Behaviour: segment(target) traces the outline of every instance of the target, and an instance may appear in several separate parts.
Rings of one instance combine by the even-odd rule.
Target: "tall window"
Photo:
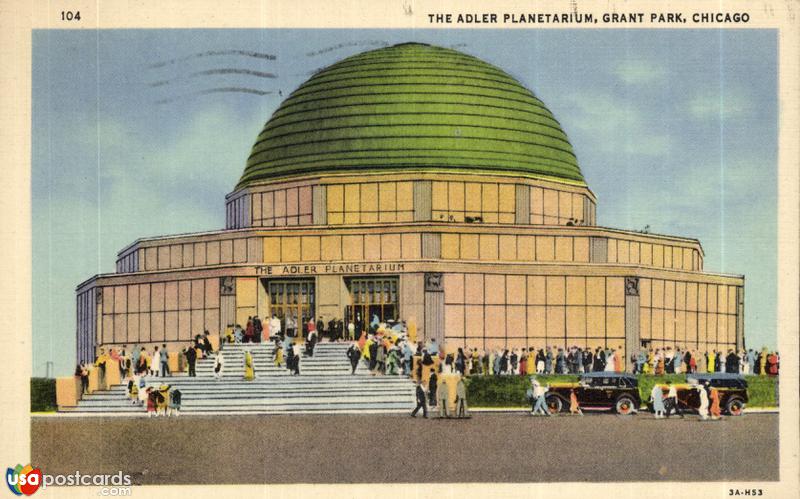
[[[351,301],[350,305],[346,307],[346,319],[365,325],[369,324],[375,316],[382,322],[398,319],[399,306],[398,299],[398,277],[378,277],[368,279],[356,278],[348,281]]]

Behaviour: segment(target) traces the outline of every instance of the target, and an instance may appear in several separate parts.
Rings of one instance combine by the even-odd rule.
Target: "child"
[[[578,414],[576,415],[582,416],[583,414],[579,406],[576,394],[573,388],[570,391],[570,414],[573,415]]]
[[[145,387],[145,381],[143,377],[140,377],[138,383],[138,399],[139,405],[145,405],[148,399],[148,393]]]
[[[139,385],[138,387],[139,380],[139,376],[134,374],[134,377],[128,381],[128,395],[131,400],[132,405],[137,404],[138,399],[138,395]]]

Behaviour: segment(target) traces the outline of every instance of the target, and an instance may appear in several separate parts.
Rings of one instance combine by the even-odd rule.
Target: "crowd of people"
[[[707,353],[671,348],[643,350],[631,355],[629,370],[621,353],[623,347],[586,349],[575,346],[565,349],[560,347],[503,349],[484,351],[459,347],[453,352],[443,353],[434,339],[425,344],[419,342],[414,345],[408,340],[397,341],[396,336],[379,331],[364,334],[358,342],[352,342],[348,355],[355,373],[360,359],[372,374],[408,374],[413,356],[439,355],[446,369],[464,375],[531,375],[576,374],[588,372],[627,372],[656,375],[690,373],[707,373],[722,372],[749,375],[765,375],[776,376],[779,371],[779,356],[777,352],[768,352],[766,348],[759,352],[752,349],[738,353],[729,349],[727,356],[717,350]]]
[[[121,380],[127,385],[127,392],[132,404],[144,406],[149,416],[168,415],[179,415],[182,394],[178,389],[158,382],[158,378],[173,376],[170,366],[167,344],[163,342],[160,347],[156,344],[151,351],[144,347],[135,346],[129,351],[127,345],[123,345],[119,350],[100,348],[94,363],[82,362],[76,366],[75,377],[80,378],[81,394],[89,394],[89,374],[92,369],[98,369],[100,378],[104,384],[108,368],[118,368]],[[196,376],[195,368],[197,359],[206,358],[214,354],[208,330],[201,335],[197,335],[180,353],[185,357],[189,376]],[[221,375],[221,367],[214,374]],[[218,356],[220,364],[223,360]]]
[[[253,343],[274,342],[273,363],[294,375],[300,374],[301,358],[313,356],[315,347],[322,337],[332,342],[350,341],[346,354],[354,375],[360,368],[374,375],[400,375],[415,378],[417,403],[413,416],[421,410],[427,417],[427,407],[438,407],[442,417],[451,417],[447,404],[440,404],[447,393],[447,386],[437,386],[439,378],[451,373],[460,375],[456,390],[456,417],[466,416],[466,389],[462,378],[466,376],[532,376],[532,385],[529,391],[533,414],[549,413],[543,405],[547,387],[540,384],[535,375],[574,374],[589,372],[631,372],[638,375],[653,375],[724,372],[748,375],[778,376],[780,360],[778,353],[755,349],[702,352],[676,347],[642,349],[625,360],[622,346],[590,349],[577,346],[566,348],[554,346],[483,350],[460,347],[446,352],[433,338],[426,342],[416,341],[416,327],[403,321],[380,322],[375,315],[368,325],[357,321],[310,319],[299,324],[292,316],[281,319],[275,316],[263,323],[258,316],[248,317],[246,326],[232,325],[225,331],[223,343]],[[167,345],[163,344],[150,350],[137,345],[129,351],[126,344],[120,349],[101,349],[93,364],[82,362],[76,366],[75,376],[80,378],[82,394],[89,390],[89,371],[96,367],[104,377],[107,366],[118,365],[132,403],[144,406],[150,415],[178,415],[182,393],[165,384],[148,383],[148,379],[172,376]],[[212,376],[220,380],[225,369],[224,346],[215,352],[207,330],[179,352],[185,360],[188,376],[195,376],[198,359],[213,358]],[[702,393],[699,399],[708,401],[707,411],[712,419],[719,417],[719,396],[712,387],[697,387]],[[670,416],[670,396],[661,399],[654,388],[651,401],[657,418]],[[253,380],[256,376],[254,359],[250,351],[245,349],[242,370],[244,380]],[[570,413],[583,414],[575,399],[570,401]],[[431,370],[429,379],[423,383],[423,369]],[[438,369],[432,369],[438,357]]]
[[[274,315],[266,322],[267,334],[264,334],[264,324],[258,316],[249,316],[244,327],[239,324],[229,324],[224,334],[226,343],[260,343],[288,337],[295,338],[302,334],[303,339],[313,335],[317,341],[323,338],[330,342],[351,341],[358,339],[367,328],[375,326],[374,317],[371,325],[366,325],[358,318],[354,318],[346,323],[342,319],[334,318],[327,321],[321,315],[318,319],[312,318],[300,320],[290,315],[283,318]]]
[[[765,375],[776,376],[779,371],[779,352],[769,352],[765,346],[760,352],[752,349],[738,351],[730,349],[725,353],[715,349],[710,352],[698,352],[678,347],[673,351],[670,346],[663,349],[655,349],[643,350],[631,356],[631,361],[634,374],[653,374],[657,375],[687,373],[710,373],[721,372],[748,375]]]
[[[128,380],[128,395],[132,404],[144,407],[149,417],[158,416],[178,416],[180,413],[182,394],[178,388],[174,388],[167,384],[162,384],[156,388],[156,385],[148,386],[144,378],[135,373],[132,378]]]
[[[459,376],[455,382],[455,391],[456,397],[453,411],[451,411],[449,402],[450,394],[447,377],[443,377],[442,382],[438,384],[438,377],[434,371],[430,375],[427,385],[419,378],[415,383],[415,393],[416,405],[411,413],[411,417],[416,417],[421,409],[424,418],[428,418],[428,406],[437,408],[437,414],[439,418],[470,418],[467,408],[467,389],[463,377]]]
[[[720,403],[720,394],[718,389],[714,387],[707,381],[701,383],[696,380],[691,380],[692,385],[691,389],[697,392],[699,401],[699,405],[697,408],[700,419],[705,420],[711,419],[716,420],[722,419]],[[669,418],[672,413],[682,417],[678,400],[678,395],[676,387],[669,381],[665,381],[668,388],[667,396],[664,396],[662,386],[658,384],[654,385],[650,393],[650,401],[655,419],[662,419]]]
[[[618,348],[584,349],[576,346],[566,349],[560,347],[504,349],[484,351],[459,347],[453,352],[444,353],[434,338],[425,343],[412,341],[403,323],[399,322],[399,327],[389,328],[382,324],[374,324],[353,341],[346,353],[354,375],[361,365],[373,375],[411,375],[413,357],[420,357],[420,366],[431,365],[433,357],[440,357],[442,372],[469,375],[525,375],[577,374],[587,372],[625,372],[625,364]],[[631,373],[651,375],[722,372],[749,375],[778,375],[780,356],[765,349],[736,352],[730,349],[726,355],[716,349],[709,353],[667,348],[642,350],[630,356]],[[88,371],[93,367],[99,368],[104,376],[107,363],[118,363],[122,379],[171,376],[167,344],[149,351],[144,347],[134,347],[129,353],[125,344],[119,351],[102,349],[93,365],[82,363],[76,366],[75,376],[80,378],[83,393],[88,392]],[[273,360],[275,366],[286,368],[292,375],[300,374],[301,357],[313,355],[315,345],[319,342],[317,324],[312,319],[306,326],[305,349],[296,339],[297,329],[289,329],[284,333],[270,322],[270,338],[275,344]],[[180,352],[184,357],[189,376],[196,376],[196,364],[199,359],[214,357],[213,376],[221,379],[225,363],[221,350],[214,353],[207,330]],[[256,378],[252,354],[246,350],[243,369],[245,380]],[[260,339],[261,324],[257,317],[247,322],[254,335],[245,334],[243,338]]]

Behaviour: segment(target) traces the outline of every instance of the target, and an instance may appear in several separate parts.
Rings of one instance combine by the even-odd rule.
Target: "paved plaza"
[[[533,417],[520,413],[480,413],[467,420],[413,419],[406,415],[299,415],[183,416],[179,418],[113,417],[41,417],[32,421],[32,462],[48,473],[114,473],[120,470],[131,475],[135,484],[249,483],[476,482],[621,481],[769,481],[778,479],[778,414],[756,414],[701,423],[695,415],[683,419],[655,420],[648,414],[626,417],[592,414],[581,417]]]

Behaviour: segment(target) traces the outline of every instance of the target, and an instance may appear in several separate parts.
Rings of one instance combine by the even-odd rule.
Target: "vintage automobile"
[[[626,373],[599,372],[583,373],[576,382],[561,382],[551,383],[545,399],[550,413],[556,413],[568,410],[570,403],[570,391],[574,389],[580,408],[584,411],[588,410],[607,411],[612,410],[621,415],[628,415],[638,410],[641,402],[638,387],[638,381],[636,377]]]
[[[708,384],[719,391],[720,399],[720,407],[724,414],[738,416],[742,414],[745,406],[748,402],[747,383],[742,375],[727,373],[694,373],[686,375],[687,383],[675,383],[678,400],[678,411],[683,412],[697,412],[700,405],[698,386]],[[669,385],[661,384],[661,388],[665,398],[669,389]],[[652,409],[651,403],[647,406]]]

